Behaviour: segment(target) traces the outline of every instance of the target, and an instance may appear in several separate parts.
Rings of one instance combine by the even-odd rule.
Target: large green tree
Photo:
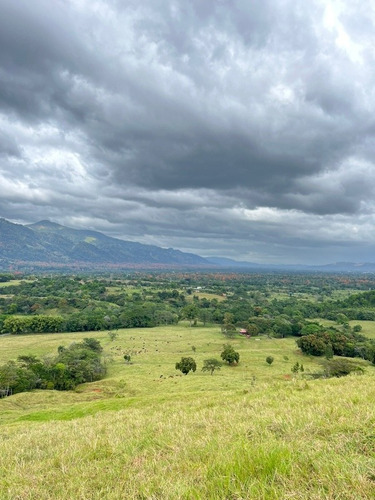
[[[222,353],[221,354],[221,358],[229,364],[229,365],[233,365],[238,363],[240,358],[240,356],[238,352],[234,350],[234,348],[229,344],[224,344]]]
[[[191,371],[195,372],[197,367],[194,359],[190,357],[182,357],[180,361],[181,362],[176,363],[175,367],[176,369],[181,371],[182,373],[186,375]]]

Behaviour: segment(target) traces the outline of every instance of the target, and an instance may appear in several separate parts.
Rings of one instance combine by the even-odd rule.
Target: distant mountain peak
[[[136,267],[211,267],[210,263],[201,256],[190,253],[186,253],[179,250],[161,248],[154,245],[147,245],[136,242],[122,240],[110,237],[102,233],[83,229],[73,229],[53,222],[49,220],[43,220],[27,226],[16,224],[0,219],[0,262],[1,266],[17,265],[39,267],[76,267],[81,265],[86,269],[101,267],[131,268]]]
[[[27,225],[27,227],[32,228],[62,228],[66,227],[59,224],[46,219],[32,224]]]

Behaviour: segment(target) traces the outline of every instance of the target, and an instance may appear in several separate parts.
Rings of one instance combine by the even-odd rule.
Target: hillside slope
[[[99,232],[87,230],[77,230],[47,221],[42,221],[26,226],[12,223],[4,219],[0,219],[0,260],[4,264],[10,264],[18,261],[25,262],[40,262],[64,264],[69,264],[80,262],[95,265],[105,264],[114,265],[156,265],[202,266],[209,267],[210,265],[205,259],[197,255],[173,249],[164,249],[156,246],[121,240],[107,236]]]
[[[110,341],[106,332],[90,332],[89,336],[98,339],[111,359],[106,379],[81,386],[77,391],[35,391],[0,399],[0,498],[6,500],[20,499],[37,500],[202,499],[225,500],[230,499],[363,500],[375,497],[374,465],[374,368],[364,362],[365,374],[332,379],[309,380],[291,374],[291,365],[302,360],[307,374],[319,370],[319,359],[302,356],[296,349],[294,339],[237,338],[230,341],[241,357],[238,366],[224,366],[212,376],[201,369],[205,359],[219,356],[224,340],[218,328],[188,327],[186,323],[167,327],[121,330],[115,342]],[[58,347],[82,340],[88,332],[43,335],[15,336],[2,337],[0,343],[3,361],[14,358],[20,353],[42,356],[55,352]],[[192,356],[192,342],[197,349],[193,354],[198,366],[197,371],[184,376],[175,370],[175,363],[182,356]],[[132,363],[124,363],[123,353],[132,351]],[[271,367],[265,359],[270,353],[276,358]]]

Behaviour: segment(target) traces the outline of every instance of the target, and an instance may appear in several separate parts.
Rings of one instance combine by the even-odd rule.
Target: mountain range
[[[224,257],[205,257],[212,265],[233,269],[254,270],[265,271],[263,270],[273,271],[280,271],[311,272],[348,273],[346,272],[361,273],[375,273],[375,263],[363,263],[343,262],[339,262],[317,265],[310,265],[298,264],[294,265],[280,264],[262,264],[245,261],[238,261]]]
[[[170,248],[166,249],[161,247],[113,238],[96,231],[74,229],[46,220],[27,225],[16,224],[0,217],[0,269],[19,268],[47,268],[51,269],[64,268],[83,268],[87,269],[110,268],[128,269],[135,268],[214,268],[256,271],[335,272],[375,273],[375,263],[363,263],[341,262],[324,265],[293,265],[261,264],[244,261],[238,261],[224,257],[202,257],[198,255]]]
[[[155,246],[113,238],[96,231],[74,229],[45,220],[29,225],[22,225],[13,223],[4,219],[0,219],[0,263],[2,268],[12,265],[24,265],[28,263],[35,266],[46,265],[53,267],[67,267],[80,265],[84,267],[101,267],[105,266],[124,267],[151,267],[155,266],[198,267],[210,267],[210,263],[205,259],[195,254],[182,252],[171,248],[166,249]]]

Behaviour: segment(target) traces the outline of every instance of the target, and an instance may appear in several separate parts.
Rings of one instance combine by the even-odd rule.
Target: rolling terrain
[[[188,323],[148,329],[119,330],[117,339],[111,342],[106,332],[94,332],[0,337],[1,361],[17,358],[18,354],[48,355],[59,347],[89,336],[101,341],[107,358],[108,374],[104,380],[80,386],[72,392],[42,391],[23,393],[0,400],[0,499],[9,500],[127,499],[288,499],[338,499],[353,500],[374,498],[375,493],[374,411],[373,404],[375,394],[374,367],[363,361],[365,373],[338,379],[309,380],[291,373],[291,367],[296,361],[303,362],[307,374],[320,370],[318,359],[300,355],[294,339],[236,338],[230,341],[240,354],[239,366],[224,366],[212,375],[201,371],[204,359],[219,358],[225,339],[217,327],[188,327]],[[186,376],[175,370],[175,363],[183,356],[194,356],[198,366],[197,371]],[[124,363],[124,352],[132,353],[131,364]],[[269,354],[276,359],[270,367],[264,360]]]
[[[373,273],[375,269],[375,263],[361,263],[341,262],[322,265],[300,265],[262,264],[244,261],[238,261],[224,257],[205,257],[171,248],[166,248],[113,238],[96,231],[74,229],[46,220],[23,226],[0,218],[0,270],[17,269],[25,271],[42,269],[55,270],[73,270],[127,269],[178,268],[213,269],[242,270],[252,272],[268,271],[272,272],[276,271],[342,273]]]
[[[73,229],[48,221],[41,221],[37,223],[25,226],[12,223],[4,219],[0,219],[0,264],[3,268],[10,265],[24,265],[28,263],[37,266],[49,264],[56,267],[82,264],[90,268],[97,268],[105,265],[117,267],[138,266],[150,267],[155,266],[180,266],[210,267],[210,263],[198,255],[183,252],[171,248],[166,249],[151,245],[145,245],[140,243],[116,239],[95,231]]]

